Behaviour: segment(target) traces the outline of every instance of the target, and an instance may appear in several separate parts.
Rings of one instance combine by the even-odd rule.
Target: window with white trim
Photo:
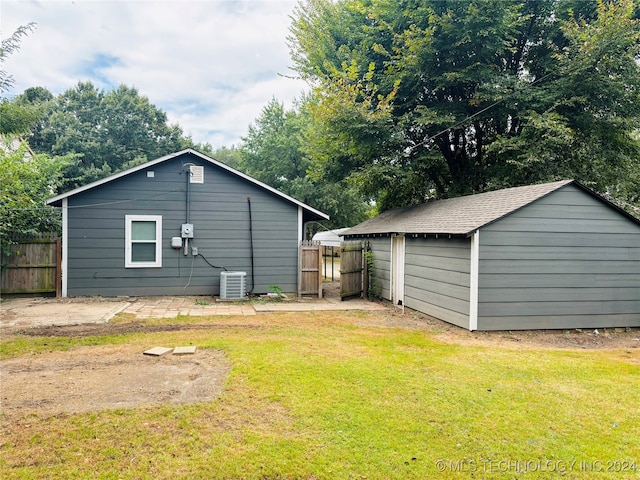
[[[139,268],[162,267],[162,216],[158,215],[125,215],[125,268]]]

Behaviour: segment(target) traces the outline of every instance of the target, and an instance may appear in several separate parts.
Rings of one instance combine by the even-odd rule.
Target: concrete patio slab
[[[131,299],[131,304],[122,312],[135,315],[138,318],[176,318],[180,315],[185,316],[202,316],[235,315],[240,316],[253,315],[257,314],[252,305],[248,303],[228,304],[230,303],[217,304],[212,297],[140,297]]]
[[[139,319],[162,318],[176,318],[180,315],[195,317],[220,316],[244,316],[275,312],[332,311],[361,310],[366,311],[383,311],[388,308],[381,304],[357,298],[341,302],[339,298],[298,298],[293,296],[287,301],[267,300],[262,302],[226,303],[216,303],[213,297],[187,296],[189,297],[131,297],[119,298],[97,297],[57,298],[15,298],[3,301],[0,305],[0,328],[21,328],[74,325],[97,323],[106,323],[119,313],[127,314]]]
[[[79,299],[63,299],[39,297],[35,298],[17,298],[3,301],[0,305],[0,327],[28,327],[74,325],[93,323],[105,323],[129,306],[130,302],[113,299]]]

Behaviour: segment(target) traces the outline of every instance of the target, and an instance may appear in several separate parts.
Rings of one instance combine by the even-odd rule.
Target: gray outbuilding
[[[100,295],[104,296],[187,295],[219,295],[221,272],[245,272],[246,293],[267,293],[270,286],[277,285],[283,292],[297,292],[299,276],[299,246],[306,222],[328,219],[327,215],[191,148],[143,164],[49,199],[46,204],[61,207],[63,220],[62,296]]]
[[[344,232],[345,240],[368,239],[375,260],[374,283],[381,297],[470,330],[560,329],[614,327],[640,327],[640,221],[576,181],[565,181],[512,188],[439,201],[387,211]]]

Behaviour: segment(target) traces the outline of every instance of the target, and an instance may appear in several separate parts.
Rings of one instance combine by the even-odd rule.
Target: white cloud
[[[22,41],[20,51],[7,59],[2,67],[14,77],[16,85],[10,94],[18,94],[31,86],[44,86],[57,95],[81,81],[91,80],[97,87],[108,89],[124,84],[135,87],[154,104],[165,111],[172,123],[177,123],[197,142],[208,142],[216,147],[235,144],[273,96],[288,105],[307,88],[303,82],[288,78],[290,61],[286,40],[291,14],[296,1],[86,1],[56,1],[30,2],[3,0],[1,27],[3,39],[7,37],[19,26],[36,21],[37,29]]]

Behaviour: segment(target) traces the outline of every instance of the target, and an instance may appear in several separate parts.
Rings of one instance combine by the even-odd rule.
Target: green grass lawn
[[[261,329],[240,326],[246,320],[232,317],[209,319],[218,325],[227,322],[235,327],[76,339],[13,337],[2,340],[0,352],[5,358],[90,344],[195,344],[200,349],[217,349],[225,352],[232,366],[223,396],[209,403],[94,412],[87,414],[48,416],[29,414],[18,419],[0,416],[0,479],[35,478],[172,479],[178,478],[329,479],[529,478],[534,479],[563,478],[640,479],[640,365],[637,359],[621,351],[589,350],[518,349],[442,343],[434,332],[358,326],[370,313],[317,313],[260,315]]]

